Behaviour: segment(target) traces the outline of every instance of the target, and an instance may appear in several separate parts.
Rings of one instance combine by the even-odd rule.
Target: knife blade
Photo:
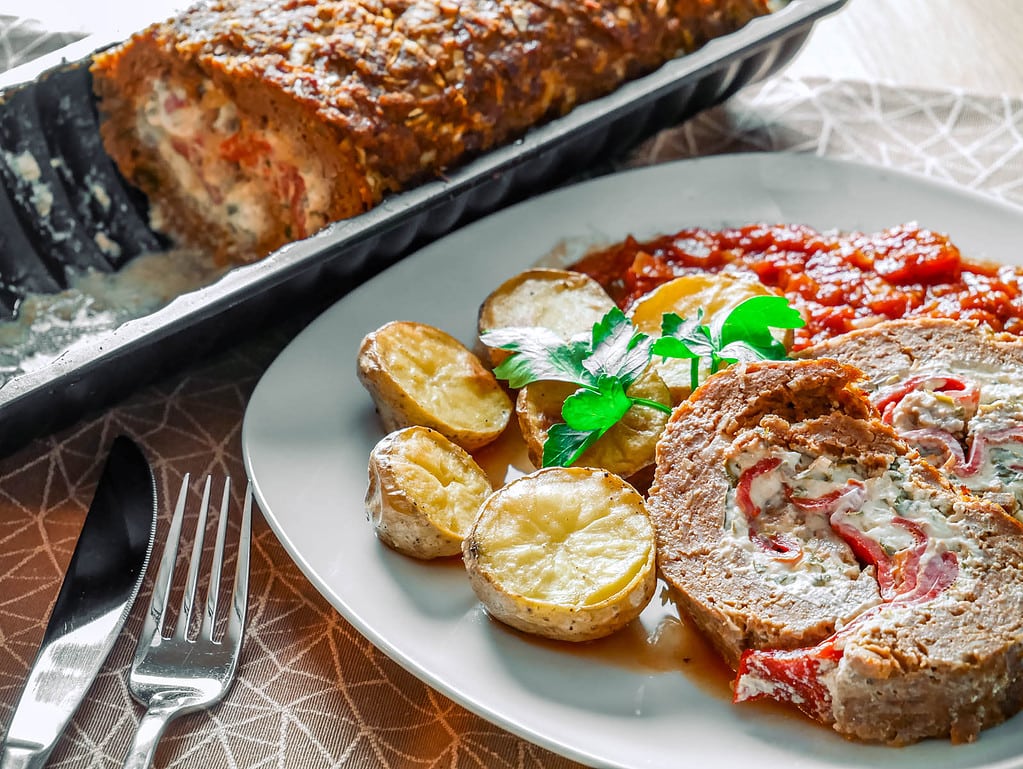
[[[155,538],[156,524],[156,489],[151,469],[139,447],[127,437],[121,436],[114,440],[27,681],[10,723],[0,753],[1,769],[41,768],[99,672],[125,622],[142,583]]]

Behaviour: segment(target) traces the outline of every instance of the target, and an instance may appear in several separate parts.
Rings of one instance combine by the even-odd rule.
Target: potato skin
[[[550,467],[516,479],[487,498],[463,544],[463,559],[472,588],[492,617],[521,631],[560,641],[582,642],[604,637],[620,629],[638,617],[656,592],[654,533],[642,497],[620,477],[599,469],[576,467]],[[542,493],[541,486],[557,484],[563,487],[564,509],[589,505],[599,508],[629,509],[631,531],[622,534],[637,536],[646,547],[643,563],[623,587],[593,603],[576,603],[564,598],[545,600],[523,594],[502,578],[498,570],[491,568],[495,545],[494,531],[501,527],[500,518],[526,514],[515,495],[518,491],[531,507],[542,506],[549,498]],[[556,518],[559,511],[549,509],[546,514]]]
[[[363,338],[358,355],[358,377],[373,399],[385,430],[389,432],[414,425],[431,427],[469,452],[494,441],[507,426],[512,412],[511,400],[488,368],[458,340],[437,328],[425,324],[406,321],[391,321]]]
[[[478,311],[478,332],[510,327],[540,327],[547,328],[566,340],[578,334],[591,332],[592,328],[615,304],[600,284],[588,275],[568,270],[537,268],[527,270],[505,281],[486,298]],[[496,365],[509,355],[508,351],[496,348],[487,348],[491,363]]]
[[[399,552],[416,558],[425,559],[457,555],[480,505],[493,490],[486,475],[466,451],[432,429],[420,426],[412,426],[389,434],[379,441],[371,453],[368,466],[369,484],[365,499],[367,515],[381,541]]]

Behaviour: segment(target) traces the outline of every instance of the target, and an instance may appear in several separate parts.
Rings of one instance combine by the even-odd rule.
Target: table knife
[[[0,769],[29,769],[43,766],[59,737],[92,684],[118,636],[143,581],[156,530],[156,489],[151,469],[140,449],[129,439],[121,435],[113,443],[55,603],[37,655],[6,734],[0,755]]]

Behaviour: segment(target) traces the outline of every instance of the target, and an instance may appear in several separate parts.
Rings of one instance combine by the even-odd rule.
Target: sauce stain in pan
[[[20,300],[14,320],[0,322],[0,386],[7,380],[46,366],[76,344],[87,343],[129,321],[156,311],[178,297],[213,282],[226,271],[227,267],[215,265],[209,257],[193,251],[173,250],[140,255],[119,271],[111,273],[88,271],[76,275],[70,288],[58,293],[32,293]]]

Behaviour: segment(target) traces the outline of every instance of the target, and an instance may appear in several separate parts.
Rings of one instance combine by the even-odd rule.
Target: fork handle
[[[124,765],[124,769],[150,769],[158,743],[169,722],[183,711],[183,704],[180,697],[170,698],[162,698],[158,695],[152,699],[137,728]]]

